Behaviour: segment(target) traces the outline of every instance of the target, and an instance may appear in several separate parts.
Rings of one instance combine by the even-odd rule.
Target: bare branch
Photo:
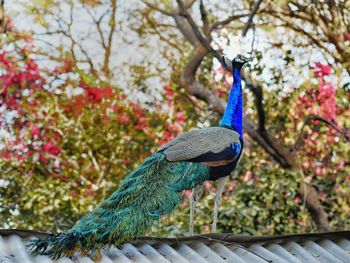
[[[179,7],[180,15],[174,17],[175,21],[181,15],[185,17],[193,32],[196,39],[189,42],[194,43],[200,43],[200,45],[194,45],[195,47],[193,55],[182,71],[180,78],[180,85],[190,94],[201,100],[207,102],[216,112],[223,113],[225,108],[225,102],[217,96],[209,89],[204,87],[200,82],[196,80],[195,75],[197,70],[206,55],[212,53],[221,63],[221,57],[219,52],[215,50],[210,46],[210,42],[207,38],[203,37],[197,26],[185,8],[181,0],[177,0]],[[257,98],[257,102],[259,118],[259,127],[256,127],[255,123],[246,116],[243,117],[244,125],[244,129],[254,141],[258,142],[283,168],[299,169],[298,161],[295,152],[289,151],[278,138],[271,136],[269,132],[265,129],[265,115],[262,102],[262,87],[253,89],[253,92]],[[316,190],[310,186],[306,186],[304,182],[301,190],[300,190],[305,200],[308,209],[312,215],[320,231],[329,230],[329,224],[327,215],[320,202]],[[247,82],[248,86],[253,86],[252,82],[247,78],[242,78]],[[302,192],[306,187],[308,192]],[[193,33],[188,30],[184,33]]]
[[[295,25],[283,18],[275,14],[270,14],[280,19],[283,23],[281,26],[292,29],[293,30],[298,33],[305,35],[311,42],[327,53],[331,55],[336,61],[340,63],[342,62],[342,58],[337,54],[334,52],[330,51],[330,49],[324,44],[328,41],[326,40],[322,41],[319,37],[318,40],[313,34],[313,33],[308,32],[305,30]]]
[[[332,0],[330,0],[330,5],[318,5],[317,2],[306,6],[303,6],[297,3],[293,3],[299,10],[295,11],[291,10],[289,12],[285,12],[278,10],[269,9],[264,11],[267,15],[278,18],[282,22],[284,27],[289,28],[305,36],[314,44],[324,51],[332,56],[337,62],[342,63],[347,71],[350,72],[350,67],[348,63],[350,57],[347,51],[348,50],[343,40],[342,33],[342,28],[346,26],[346,22],[340,19],[342,15],[341,14],[344,8],[339,7],[336,5],[331,3]],[[318,38],[310,30],[306,30],[298,24],[308,22],[318,33],[319,31]],[[326,43],[331,43],[335,46],[335,50],[330,50]]]
[[[343,137],[345,141],[350,141],[350,136],[349,134],[350,132],[347,130],[342,129],[335,124],[335,123],[324,118],[320,116],[316,115],[311,115],[307,117],[306,117],[304,121],[303,125],[299,134],[293,146],[293,150],[298,151],[301,147],[303,144],[305,138],[304,133],[304,128],[308,125],[312,124],[312,121],[319,121],[329,126],[334,129]]]
[[[183,2],[185,8],[187,9],[192,7],[193,5],[197,0],[184,0],[184,4]]]
[[[104,35],[103,36],[103,32],[101,28],[101,23],[104,17],[108,14],[109,10],[108,8],[103,14],[102,14],[98,20],[96,20],[95,16],[92,14],[90,8],[89,8],[84,5],[84,7],[87,12],[91,18],[94,22],[96,26],[96,28],[100,36],[101,42],[103,48],[106,49],[107,47]]]
[[[183,5],[182,0],[177,0],[180,10],[180,14],[186,17],[190,25],[202,47],[197,47],[194,54],[184,69],[181,76],[180,83],[189,93],[200,99],[205,101],[214,108],[215,111],[222,113],[224,112],[225,102],[220,99],[211,91],[205,88],[195,80],[195,73],[203,59],[208,53],[212,53],[219,61],[222,65],[222,57],[219,51],[213,49],[207,39],[203,37],[194,21]],[[293,161],[288,160],[288,151],[281,146],[282,145],[269,135],[265,129],[258,130],[255,123],[245,116],[244,121],[244,128],[254,140],[256,140],[273,158],[285,168],[293,166]],[[265,121],[262,122],[262,126]],[[243,78],[244,82],[245,78]]]
[[[316,189],[309,184],[305,182],[300,183],[300,187],[299,191],[303,197],[305,201],[306,207],[310,213],[320,232],[324,232],[331,231],[331,229],[329,225],[328,215],[324,209],[321,203],[319,198],[319,194],[317,193]]]
[[[97,76],[96,72],[97,72],[94,67],[93,61],[87,52],[82,46],[82,45],[75,40],[70,31],[67,32],[65,31],[60,32],[72,42],[71,49],[72,55],[75,62],[79,62],[76,58],[74,50],[74,48],[76,45],[85,57],[86,58],[86,62],[89,64],[91,72],[94,76]]]
[[[199,99],[204,101],[210,105],[213,110],[219,113],[223,113],[225,108],[226,103],[221,99],[214,94],[210,89],[206,88],[200,83],[196,80],[195,75],[196,71],[201,63],[204,57],[210,53],[208,50],[201,46],[195,48],[193,55],[182,71],[180,79],[180,85],[190,94],[194,96]],[[243,120],[244,122],[244,130],[248,133],[250,137],[261,145],[282,167],[286,168],[290,168],[293,164],[290,158],[288,158],[288,154],[290,154],[287,149],[282,148],[282,146],[273,138],[269,135],[267,131],[260,131],[256,125],[248,116],[244,116]]]
[[[206,102],[216,111],[222,113],[225,108],[225,102],[214,94],[211,90],[206,88],[197,81],[195,77],[195,74],[204,57],[210,53],[206,48],[200,46],[195,48],[193,56],[190,59],[188,63],[187,63],[182,71],[180,78],[180,85],[185,88],[186,91],[197,98]]]
[[[223,64],[223,62],[221,56],[218,51],[214,50],[211,46],[207,39],[204,37],[202,35],[194,21],[191,16],[188,12],[184,6],[184,5],[181,0],[176,0],[179,6],[180,12],[180,14],[184,16],[186,18],[199,42],[218,59],[221,64]]]
[[[165,15],[173,17],[175,14],[174,12],[170,12],[160,8],[156,5],[149,2],[145,0],[142,0],[143,3],[152,9],[153,9]]]
[[[177,27],[188,41],[193,45],[195,45],[197,41],[197,38],[192,31],[188,24],[186,20],[178,14],[180,12],[177,10],[167,11],[159,8],[159,7],[145,0],[142,0],[143,3],[152,9],[153,9],[165,15],[172,17],[175,21]],[[191,1],[191,2],[185,4],[184,6],[189,7],[191,7],[194,2],[195,1]]]
[[[265,121],[266,117],[265,116],[265,112],[263,104],[263,91],[262,86],[258,85],[257,84],[252,82],[249,78],[245,76],[244,79],[245,82],[252,92],[255,98],[255,102],[257,110],[258,120],[258,130],[259,132],[263,132],[266,131],[265,125]]]
[[[209,38],[210,38],[210,31],[208,19],[206,10],[205,9],[203,2],[203,0],[200,0],[200,9],[201,17],[203,24],[203,31],[206,37]]]
[[[108,36],[108,40],[106,44],[105,52],[104,57],[104,62],[102,70],[108,78],[110,74],[110,72],[109,65],[111,53],[112,45],[113,38],[116,25],[116,11],[117,7],[116,0],[111,0],[112,12],[109,21],[108,25],[110,26],[110,31]]]
[[[216,22],[211,25],[210,30],[211,31],[212,31],[222,26],[224,26],[230,23],[231,23],[231,22],[243,17],[249,16],[249,14],[242,14],[238,15],[234,15],[230,16],[223,20],[219,21]]]
[[[4,3],[5,5],[5,0],[0,0],[0,34],[3,33],[7,32],[6,31],[5,14],[5,10]]]
[[[70,2],[70,6],[69,21],[67,24],[68,28],[69,35],[71,36],[71,44],[70,51],[72,55],[74,61],[78,60],[77,59],[75,53],[74,48],[77,43],[73,38],[72,28],[73,22],[73,17],[74,3],[72,2]]]
[[[249,27],[250,27],[254,17],[258,10],[260,5],[262,2],[262,0],[257,0],[248,19],[242,32],[242,36],[244,37],[249,29]]]

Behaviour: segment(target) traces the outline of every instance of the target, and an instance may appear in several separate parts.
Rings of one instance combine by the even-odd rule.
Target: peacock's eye
[[[161,216],[159,212],[156,210],[152,210],[154,211],[150,211],[149,214],[148,212],[149,216],[154,217],[160,217]]]

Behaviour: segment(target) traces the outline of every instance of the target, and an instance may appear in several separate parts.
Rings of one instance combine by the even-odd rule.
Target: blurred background
[[[129,0],[7,0],[0,12],[1,27],[0,46],[0,228],[18,228],[57,232],[69,229],[82,215],[91,210],[116,189],[120,181],[158,147],[180,134],[193,128],[218,125],[222,112],[222,103],[226,100],[233,78],[221,67],[212,50],[222,52],[231,58],[238,54],[250,55],[254,60],[245,70],[245,151],[239,166],[231,177],[225,190],[219,214],[218,231],[239,234],[266,235],[350,229],[350,152],[349,148],[350,128],[350,1],[331,0],[315,1],[293,0],[260,1],[256,0],[223,1],[211,0]],[[161,225],[153,230],[149,235],[178,236],[187,234],[189,218],[188,198],[191,193],[186,191],[183,204],[171,215],[162,220]],[[195,233],[210,233],[215,182],[208,182],[203,185],[204,192],[198,203],[198,209],[195,219]]]

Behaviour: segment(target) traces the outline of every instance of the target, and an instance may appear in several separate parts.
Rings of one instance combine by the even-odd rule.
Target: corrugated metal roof
[[[344,231],[340,232],[322,233],[265,237],[237,236],[230,234],[214,234],[180,238],[152,238],[148,237],[140,238],[130,243],[125,244],[118,248],[114,247],[106,249],[102,252],[102,257],[101,262],[107,263],[116,262],[126,263],[137,262],[148,263],[152,262],[201,263],[215,262],[220,263],[229,262],[233,263],[256,262],[275,262],[282,263],[293,262],[297,263],[302,262],[306,262],[310,263],[317,262],[337,262],[346,262],[350,263],[350,231]],[[0,230],[0,263],[8,263],[12,262],[25,263],[37,262],[39,263],[54,262],[45,256],[31,257],[26,249],[26,245],[29,237],[40,236],[46,235],[43,233],[27,231]],[[61,263],[72,262],[80,262],[82,263],[93,262],[90,258],[77,255],[73,259],[63,258],[57,261]]]

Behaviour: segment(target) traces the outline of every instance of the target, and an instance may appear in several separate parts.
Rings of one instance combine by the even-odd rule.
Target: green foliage
[[[188,162],[167,162],[163,153],[156,153],[148,158],[125,179],[114,193],[100,204],[97,208],[80,219],[69,232],[58,236],[50,236],[42,240],[34,240],[32,243],[34,254],[45,254],[56,260],[63,255],[69,256],[78,250],[83,254],[95,254],[97,250],[107,245],[120,245],[125,242],[145,234],[150,228],[158,223],[159,218],[171,212],[179,204],[182,191],[193,187],[203,182],[209,178],[209,168],[201,163],[192,164]],[[186,173],[186,178],[182,175]],[[44,246],[45,251],[41,250]]]
[[[132,9],[134,15],[117,22],[127,29],[127,37],[113,36],[124,44],[136,44],[137,48],[132,47],[132,53],[147,54],[142,62],[135,65],[132,58],[126,65],[119,66],[112,76],[105,76],[101,69],[107,49],[90,15],[97,21],[101,18],[102,38],[106,40],[110,18],[102,9],[110,10],[110,2],[94,0],[64,1],[40,0],[26,3],[27,11],[35,23],[41,25],[40,34],[20,32],[11,27],[6,37],[0,40],[1,47],[15,57],[11,62],[14,66],[9,70],[1,63],[0,77],[6,76],[11,79],[8,91],[16,103],[10,106],[23,111],[13,124],[13,135],[21,140],[19,144],[10,140],[0,139],[7,146],[0,151],[0,226],[48,231],[65,231],[87,212],[94,208],[115,190],[124,177],[162,144],[184,131],[199,126],[217,125],[220,116],[209,105],[189,94],[179,83],[182,71],[193,55],[193,46],[180,35],[177,24],[170,18],[145,5],[127,6],[119,0],[118,10]],[[254,19],[256,43],[252,54],[255,60],[251,66],[252,78],[263,87],[267,130],[281,141],[284,146],[292,147],[301,132],[306,141],[297,154],[305,176],[281,167],[255,142],[246,135],[244,156],[235,175],[231,177],[220,208],[218,231],[259,235],[316,231],[316,227],[304,205],[299,192],[301,180],[309,181],[320,194],[320,200],[329,216],[331,227],[337,230],[349,229],[350,185],[349,146],[338,133],[322,123],[313,122],[301,131],[305,118],[311,114],[321,114],[332,105],[324,97],[331,97],[336,105],[335,113],[337,126],[350,130],[349,91],[349,61],[345,55],[349,53],[350,33],[342,25],[331,39],[342,40],[332,54],[322,48],[334,45],[321,34],[313,36],[319,45],[314,45],[307,35],[277,25],[301,25],[321,32],[319,25],[287,16],[292,4],[284,0],[268,6],[271,12],[257,13]],[[203,86],[225,101],[229,88],[229,77],[215,67],[212,56],[207,55],[195,75]],[[227,43],[227,51],[237,53],[251,50],[250,38],[241,39],[241,29],[246,17],[217,28],[212,34],[214,47]],[[172,215],[162,220],[160,227],[154,228],[151,234],[180,236],[187,233],[189,218],[188,197]],[[205,185],[206,191],[199,201],[195,224],[197,234],[210,231],[215,183]],[[207,1],[205,5],[210,23],[222,20],[237,12],[250,13],[251,1],[241,1],[236,5],[224,2]],[[309,70],[316,58],[325,61],[335,61],[330,74],[321,79]],[[246,115],[257,122],[254,97],[246,88],[244,96]],[[34,81],[28,72],[45,81],[27,97],[22,95]],[[48,59],[49,69],[41,66],[32,72],[25,67],[40,59]],[[80,21],[77,11],[91,11],[88,22]],[[52,43],[38,49],[30,43],[48,43],[42,37],[46,32]],[[110,60],[124,51],[114,41]],[[172,8],[172,1],[164,0],[157,6],[169,12]],[[332,85],[334,94],[321,93],[324,83]],[[90,39],[99,44],[93,49],[83,48]],[[11,78],[11,72],[26,79],[21,82]],[[135,94],[147,100],[143,105],[135,98]],[[124,71],[131,80],[126,85],[124,76]],[[199,19],[194,11],[195,23],[202,25]],[[66,10],[73,11],[72,22]],[[18,151],[23,146],[30,154]],[[154,52],[161,57],[160,62],[155,59]],[[4,92],[4,83],[0,83],[1,92]],[[300,17],[310,17],[302,12]],[[320,5],[314,11],[322,9]],[[84,33],[84,27],[90,30]],[[63,32],[56,32],[59,27]]]
[[[81,215],[80,211],[88,209],[88,206],[97,203],[91,200],[83,199],[79,201],[71,195],[72,184],[68,184],[61,180],[49,177],[44,177],[39,174],[25,174],[25,169],[19,167],[19,165],[13,162],[6,162],[2,161],[1,165],[2,179],[9,183],[0,188],[1,204],[1,227],[6,228],[10,227],[13,228],[43,230],[44,231],[50,230],[55,231],[69,228]]]
[[[67,60],[61,68],[57,68],[53,77],[60,80],[59,88],[52,84],[44,90],[42,85],[30,90],[30,98],[23,97],[19,102],[10,101],[6,106],[19,108],[23,115],[12,126],[17,137],[16,141],[9,140],[2,151],[1,168],[2,179],[1,196],[2,218],[0,227],[5,228],[10,227],[25,228],[56,232],[67,230],[83,215],[94,207],[112,193],[123,178],[141,162],[154,151],[160,140],[173,135],[171,130],[164,136],[163,126],[167,119],[165,112],[151,112],[141,108],[138,104],[128,101],[118,88],[112,88],[79,70],[66,66],[71,64]],[[28,81],[17,82],[12,79],[11,74],[18,74],[23,79],[33,77],[22,72],[22,64],[34,62],[24,60],[22,56],[16,57],[4,56],[4,62],[12,65],[11,70],[5,67],[3,79],[14,81],[9,85],[15,92],[28,87]],[[43,72],[36,71],[36,78],[41,79]]]
[[[257,163],[254,156],[258,151],[262,156],[266,155],[257,148],[255,153],[246,150],[244,158],[240,164],[240,169],[234,173],[224,193],[217,226],[219,232],[240,234],[263,235],[298,233],[316,231],[316,227],[313,222],[303,204],[298,191],[301,179],[299,175],[282,169],[270,161],[261,160]],[[211,227],[214,203],[215,183],[205,184],[206,190],[200,201],[199,199],[195,219],[195,233],[209,233]],[[163,221],[164,227],[160,230],[154,228],[154,234],[161,235],[165,235],[170,232],[177,236],[182,235],[189,227],[188,223],[189,213],[188,203],[173,213],[173,215]]]

